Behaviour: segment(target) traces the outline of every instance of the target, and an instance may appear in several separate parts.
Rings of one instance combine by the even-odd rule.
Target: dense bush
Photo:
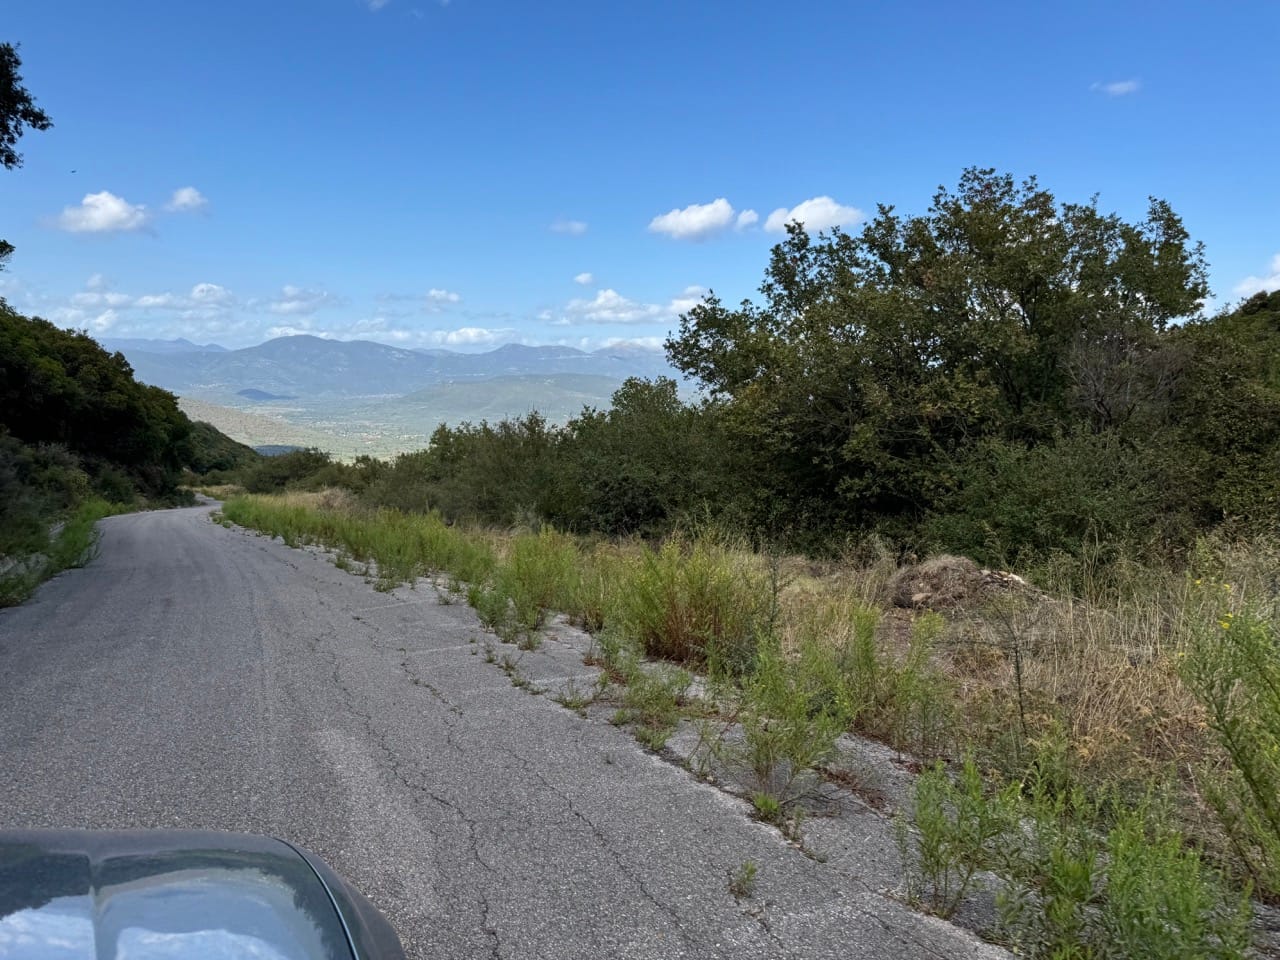
[[[370,505],[533,529],[545,521],[575,533],[654,536],[708,524],[809,552],[839,551],[852,539],[875,533],[904,553],[939,550],[967,554],[986,563],[1034,568],[1085,555],[1096,565],[1124,556],[1182,556],[1198,535],[1218,527],[1259,534],[1280,523],[1280,293],[1260,294],[1211,319],[1198,315],[1207,290],[1205,258],[1168,205],[1156,200],[1136,223],[1082,204],[1060,203],[1036,183],[971,169],[922,216],[902,216],[885,207],[857,236],[838,230],[815,237],[795,226],[771,254],[759,301],[728,308],[712,294],[685,315],[667,345],[670,361],[703,389],[698,400],[683,402],[673,380],[627,381],[605,411],[587,409],[560,429],[536,414],[495,424],[440,426],[426,450],[350,468],[309,453],[244,470],[250,490],[348,486]]]

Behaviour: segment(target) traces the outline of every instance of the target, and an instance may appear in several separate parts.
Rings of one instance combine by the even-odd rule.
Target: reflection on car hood
[[[172,958],[254,958],[258,960],[352,960],[346,934],[329,895],[309,863],[287,844],[264,837],[198,832],[137,832],[19,831],[0,835],[0,957],[45,960],[168,960]]]

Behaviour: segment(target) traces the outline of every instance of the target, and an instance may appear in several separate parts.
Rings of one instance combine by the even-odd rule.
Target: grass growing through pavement
[[[662,544],[581,542],[551,531],[502,533],[446,525],[438,516],[360,511],[348,503],[324,504],[324,494],[243,498],[226,503],[226,518],[291,541],[323,543],[395,580],[436,573],[464,585],[481,619],[507,641],[533,636],[552,611],[563,612],[596,634],[596,660],[622,690],[620,715],[649,747],[659,748],[689,709],[687,672],[646,667],[644,656],[705,672],[721,696],[721,720],[742,726],[742,758],[760,784],[752,799],[762,815],[782,824],[805,790],[804,776],[829,760],[836,737],[847,730],[871,736],[925,759],[969,755],[974,760],[955,771],[926,768],[905,835],[921,899],[943,914],[954,909],[983,869],[1004,879],[1003,937],[1027,956],[1237,956],[1249,890],[1266,899],[1280,898],[1280,661],[1280,623],[1272,582],[1280,551],[1270,542],[1204,542],[1182,571],[1113,564],[1107,570],[1046,568],[1037,578],[1050,589],[1011,592],[981,606],[939,614],[894,609],[887,601],[894,571],[874,548],[829,567],[786,557],[779,562],[714,538],[674,538]],[[1051,589],[1056,582],[1086,585],[1083,590]]]

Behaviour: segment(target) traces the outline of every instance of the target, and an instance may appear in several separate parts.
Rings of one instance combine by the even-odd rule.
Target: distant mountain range
[[[588,352],[569,347],[508,345],[483,353],[462,353],[441,349],[409,350],[366,341],[338,341],[303,335],[274,339],[254,347],[234,350],[182,340],[105,339],[102,346],[125,354],[139,380],[176,392],[190,416],[210,422],[234,439],[255,446],[267,444],[319,447],[344,458],[364,453],[383,455],[421,448],[437,425],[499,420],[538,411],[552,423],[563,423],[587,407],[607,408],[616,389],[629,377],[679,377],[660,351],[625,345]]]
[[[104,347],[124,353],[139,379],[181,395],[236,403],[235,396],[246,390],[310,400],[403,395],[440,384],[502,377],[574,374],[612,378],[619,383],[629,377],[676,376],[660,351],[628,347],[609,348],[588,352],[569,347],[506,345],[485,353],[460,353],[441,349],[409,350],[367,341],[339,341],[303,335],[273,339],[255,347],[233,350],[181,340],[103,340]]]

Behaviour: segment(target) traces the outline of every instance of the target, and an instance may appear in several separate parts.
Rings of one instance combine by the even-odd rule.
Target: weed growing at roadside
[[[750,898],[754,893],[758,870],[758,866],[754,861],[746,860],[741,864],[737,870],[730,873],[728,889],[731,895],[737,900]]]
[[[1241,861],[1260,889],[1272,895],[1280,894],[1280,635],[1274,621],[1256,610],[1246,609],[1237,614],[1225,609],[1214,621],[1201,629],[1181,665],[1183,675],[1206,709],[1208,721],[1229,761],[1204,779],[1204,792],[1217,813]]]
[[[740,674],[750,670],[759,629],[767,616],[768,581],[752,559],[706,541],[686,542],[672,538],[656,551],[644,551],[627,574],[619,601],[620,626],[651,656],[700,666],[712,660],[730,672]]]
[[[831,757],[836,739],[849,724],[848,707],[839,689],[831,689],[830,661],[819,648],[808,649],[795,665],[789,664],[774,644],[765,643],[760,646],[754,672],[743,681],[741,719],[744,734],[743,757],[754,774],[760,793],[775,800],[779,813],[787,813],[804,792],[804,775]]]
[[[994,841],[1010,831],[1018,789],[1017,784],[991,797],[986,795],[981,774],[972,758],[966,758],[954,782],[940,762],[923,771],[916,781],[912,822],[914,833],[901,814],[895,821],[895,831],[907,870],[907,896],[910,901],[927,905],[931,911],[944,918],[952,915],[969,891],[977,870],[992,859]]]

